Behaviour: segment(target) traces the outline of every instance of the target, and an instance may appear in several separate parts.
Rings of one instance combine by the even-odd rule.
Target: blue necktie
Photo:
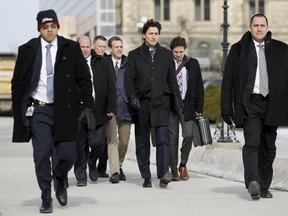
[[[47,52],[46,53],[46,64],[47,82],[47,97],[49,101],[49,102],[53,101],[54,97],[54,87],[53,82],[54,84],[53,71],[53,67],[51,55],[50,49],[52,45],[53,44],[50,44],[46,45]]]

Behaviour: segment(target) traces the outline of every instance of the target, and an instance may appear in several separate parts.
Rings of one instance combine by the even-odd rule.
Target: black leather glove
[[[140,102],[137,96],[135,95],[131,95],[129,98],[129,104],[133,111],[135,112],[139,112],[140,110]]]
[[[81,114],[80,113],[79,122],[81,122],[85,117],[87,121],[88,130],[91,132],[91,131],[95,131],[96,125],[95,116],[93,110],[89,108],[84,108]]]
[[[232,117],[229,115],[223,115],[222,117],[225,123],[230,126],[232,125]]]

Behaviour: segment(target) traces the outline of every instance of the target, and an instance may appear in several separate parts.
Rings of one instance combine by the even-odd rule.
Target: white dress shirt
[[[260,82],[259,67],[259,46],[258,48],[259,43],[253,39],[254,45],[256,50],[257,56],[257,65],[256,74],[254,86],[253,91],[253,93],[258,94],[260,94],[260,90],[259,88]],[[260,44],[263,45],[264,48],[264,43],[262,43]]]
[[[89,67],[89,71],[91,76],[92,88],[92,95],[95,101],[95,90],[93,82],[94,84],[93,75],[93,74],[91,66],[91,55],[88,55],[90,56],[86,58],[88,67]]]
[[[37,100],[47,103],[52,103],[55,101],[49,101],[47,97],[47,81],[46,62],[46,54],[47,50],[46,45],[49,43],[42,38],[41,37],[41,42],[42,60],[42,64],[40,73],[40,77],[37,88],[32,92],[31,97]],[[58,42],[57,37],[49,44],[52,44],[50,51],[52,60],[52,64],[55,65],[56,56],[58,47]],[[53,77],[54,75],[54,66],[53,68]]]
[[[186,93],[187,89],[187,72],[186,67],[182,67],[181,71],[182,73],[182,88],[181,97],[183,101],[185,98]],[[177,69],[177,62],[174,58],[175,65],[176,71]]]

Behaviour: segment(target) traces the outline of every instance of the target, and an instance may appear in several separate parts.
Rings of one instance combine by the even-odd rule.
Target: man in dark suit
[[[12,80],[12,94],[14,125],[13,136],[13,142],[28,142],[32,137],[33,154],[37,179],[41,191],[42,205],[40,209],[41,213],[52,213],[51,182],[53,177],[56,197],[61,206],[67,205],[67,192],[65,182],[67,178],[68,172],[72,167],[76,156],[76,144],[75,140],[78,129],[78,119],[80,107],[80,101],[83,101],[84,112],[89,124],[89,130],[93,131],[95,128],[95,119],[93,113],[94,102],[92,95],[92,85],[88,67],[79,47],[78,43],[57,35],[59,27],[59,23],[55,11],[51,10],[47,10],[38,12],[37,19],[40,36],[19,47],[18,56]],[[52,167],[50,160],[53,152]]]
[[[181,100],[175,74],[172,53],[157,42],[161,31],[161,24],[153,19],[149,19],[143,26],[142,35],[144,41],[142,45],[129,53],[126,67],[126,71],[124,80],[126,92],[129,100],[129,104],[132,112],[132,117],[135,125],[136,156],[141,175],[144,179],[143,188],[152,187],[150,167],[150,132],[151,128],[155,128],[156,149],[157,176],[160,180],[160,187],[166,187],[171,180],[171,173],[169,170],[169,158],[168,127],[170,111],[170,99],[173,94],[177,94],[179,101]]]
[[[172,181],[187,180],[189,179],[188,171],[186,166],[192,146],[193,136],[193,128],[196,116],[201,116],[203,111],[204,97],[204,90],[202,77],[200,67],[198,62],[195,58],[191,58],[185,55],[185,51],[187,47],[185,38],[178,36],[171,41],[170,46],[174,57],[173,62],[175,66],[177,80],[182,101],[184,105],[180,117],[175,112],[171,112],[169,126],[169,135],[170,157],[170,167],[172,171]],[[181,161],[178,169],[177,170],[178,161],[179,133],[179,123],[181,123],[183,139],[181,149]]]
[[[232,46],[226,62],[223,79],[221,94],[221,114],[224,120],[228,125],[232,125],[233,118],[237,127],[243,127],[245,142],[242,153],[243,159],[245,185],[253,200],[257,200],[261,198],[272,198],[273,196],[269,189],[273,176],[273,164],[276,154],[276,148],[275,144],[278,126],[284,125],[288,125],[288,105],[287,100],[284,100],[288,91],[288,48],[287,44],[271,38],[271,33],[268,29],[268,19],[262,14],[255,14],[250,21],[250,30],[244,34],[240,41]]]
[[[102,35],[96,35],[93,40],[93,50],[92,52],[96,54],[96,55],[100,57],[101,56],[105,57],[107,56],[106,52],[107,44],[107,38]],[[106,144],[103,151],[103,152],[99,158],[97,168],[99,178],[109,178],[109,176],[106,171],[107,171],[108,152],[108,148]]]
[[[112,36],[108,41],[108,45],[111,55],[108,55],[108,59],[113,66],[115,70],[115,74],[117,94],[117,114],[109,122],[107,128],[107,136],[108,154],[111,174],[110,182],[118,184],[119,180],[125,181],[126,177],[123,171],[122,167],[124,160],[128,147],[130,137],[131,121],[131,117],[128,110],[127,102],[128,102],[124,85],[124,77],[127,59],[127,58],[123,53],[123,42],[121,38],[117,36]]]
[[[95,110],[96,128],[94,132],[89,132],[86,121],[81,121],[81,127],[77,139],[78,156],[74,166],[74,172],[77,179],[77,186],[86,186],[87,182],[86,166],[88,160],[89,176],[92,182],[97,182],[99,175],[96,166],[96,161],[98,160],[106,146],[106,131],[107,123],[116,112],[116,96],[115,77],[113,68],[107,59],[92,52],[91,55],[91,42],[89,37],[85,36],[81,36],[78,40],[83,54],[87,61],[88,65],[91,69],[92,80],[95,97]],[[91,148],[89,153],[89,147]]]

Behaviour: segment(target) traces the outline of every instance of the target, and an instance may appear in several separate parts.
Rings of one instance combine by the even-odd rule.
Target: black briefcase
[[[210,144],[213,142],[211,132],[209,120],[208,118],[202,116],[196,118],[194,123],[193,132],[194,134],[193,143],[195,147],[198,146],[202,146]]]

